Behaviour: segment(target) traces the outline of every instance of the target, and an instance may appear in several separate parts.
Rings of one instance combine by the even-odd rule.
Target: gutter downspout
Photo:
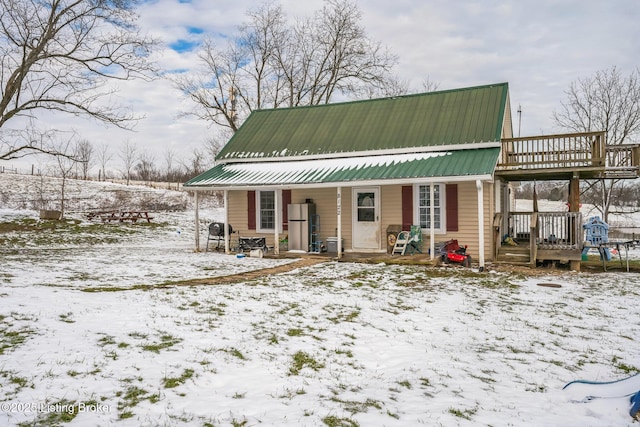
[[[274,203],[275,207],[274,218],[274,254],[279,256],[279,238],[280,216],[280,212],[281,206],[280,208],[281,203],[278,203],[281,201],[279,195],[281,195],[281,192],[275,192],[275,197]]]
[[[196,253],[200,251],[200,237],[199,214],[199,195],[198,191],[194,191],[195,213],[195,251]]]
[[[481,272],[484,271],[485,265],[485,243],[484,220],[484,203],[483,205],[484,198],[483,185],[483,181],[479,180],[476,180],[476,184],[478,196],[478,235],[479,257],[479,269]]]
[[[435,184],[431,183],[429,186],[430,190],[430,248],[430,259],[433,260],[435,259],[435,227],[434,229],[435,221],[435,208],[434,210],[435,202]]]
[[[228,254],[230,253],[230,243],[229,226],[228,222],[229,214],[228,216],[229,197],[228,190],[224,190],[223,197],[224,208],[225,220],[224,219],[225,225],[224,233],[225,245],[225,253]]]
[[[341,209],[341,203],[342,187],[337,187],[337,198],[336,202],[337,214],[337,252],[338,252],[337,256],[338,260],[342,258],[342,232]]]

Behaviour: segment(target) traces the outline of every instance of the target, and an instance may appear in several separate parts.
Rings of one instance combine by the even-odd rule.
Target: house
[[[509,182],[513,180],[576,178],[576,169],[592,175],[602,173],[604,166],[604,139],[601,134],[571,136],[565,139],[584,159],[583,164],[573,156],[563,163],[563,149],[554,138],[538,137],[533,140],[547,142],[531,146],[538,150],[532,154],[526,138],[513,138],[508,83],[377,99],[314,106],[254,111],[218,154],[214,167],[184,184],[184,188],[196,192],[223,189],[227,221],[240,236],[264,237],[277,253],[279,240],[288,235],[288,205],[311,202],[315,205],[315,231],[318,241],[336,240],[338,257],[344,252],[384,252],[388,251],[387,230],[397,226],[407,231],[413,224],[422,227],[424,248],[434,255],[436,242],[454,239],[468,246],[468,251],[482,269],[486,261],[497,258],[503,234],[513,230],[509,208]],[[226,238],[226,250],[231,242]]]

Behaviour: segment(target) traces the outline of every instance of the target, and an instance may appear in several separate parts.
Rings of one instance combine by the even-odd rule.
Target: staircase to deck
[[[521,265],[529,265],[531,260],[530,259],[530,249],[527,243],[527,245],[512,246],[508,245],[504,245],[499,248],[498,251],[496,262],[501,263]]]

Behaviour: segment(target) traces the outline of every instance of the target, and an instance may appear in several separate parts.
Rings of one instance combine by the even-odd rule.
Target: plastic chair
[[[410,235],[410,231],[401,231],[397,235],[393,250],[391,255],[397,254],[404,255],[404,254],[409,243]]]
[[[422,253],[422,246],[423,242],[422,233],[422,228],[416,225],[412,225],[410,232],[409,243],[406,249],[411,251],[411,254],[418,253]]]
[[[398,234],[392,253],[392,255],[397,253],[403,255],[408,251],[412,254],[416,253],[422,253],[422,230],[420,226],[411,226],[411,231],[402,231]]]

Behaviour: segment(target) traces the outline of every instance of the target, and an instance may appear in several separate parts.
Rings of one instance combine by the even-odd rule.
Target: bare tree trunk
[[[605,131],[607,135],[607,146],[619,145],[634,141],[636,136],[640,134],[640,70],[637,69],[627,76],[623,76],[615,66],[607,70],[598,71],[591,77],[580,79],[572,83],[566,93],[568,100],[562,103],[562,110],[553,114],[555,122],[564,129],[577,132]],[[613,202],[612,198],[614,191],[622,180],[609,180],[601,179],[595,184],[589,181],[584,201],[595,204],[601,211],[604,222],[608,220],[609,212]],[[616,167],[623,166],[622,159],[609,155],[606,160],[606,167]],[[598,191],[591,195],[592,188]]]
[[[326,0],[323,9],[315,13],[313,17],[290,27],[281,7],[270,3],[248,13],[249,21],[240,27],[239,35],[227,50],[221,51],[210,42],[204,43],[199,58],[207,71],[199,78],[183,77],[175,82],[177,87],[194,101],[193,115],[235,131],[243,119],[256,109],[329,103],[338,92],[348,97],[360,97],[372,87],[396,90],[401,87],[391,72],[398,59],[376,42],[369,39],[360,23],[361,14],[354,0]]]
[[[0,0],[0,38],[2,45],[0,59],[0,129],[15,118],[36,116],[38,111],[53,111],[64,114],[88,116],[102,122],[126,129],[131,128],[138,118],[126,108],[97,100],[112,96],[114,92],[105,82],[114,80],[151,79],[156,77],[156,67],[149,59],[149,54],[156,41],[140,33],[136,25],[135,0],[123,0],[63,1],[57,0]],[[22,157],[31,153],[61,154],[49,138],[32,138],[22,130],[14,132],[10,137],[0,139],[0,160],[8,160]],[[33,120],[27,126],[29,133],[45,135],[49,132],[38,131]]]

